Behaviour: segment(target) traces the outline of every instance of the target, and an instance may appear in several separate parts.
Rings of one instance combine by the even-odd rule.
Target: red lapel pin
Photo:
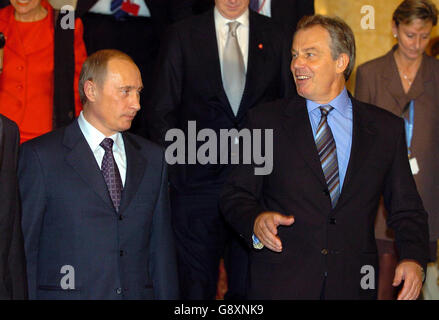
[[[263,49],[263,45],[261,42],[258,46],[258,47],[261,51]]]

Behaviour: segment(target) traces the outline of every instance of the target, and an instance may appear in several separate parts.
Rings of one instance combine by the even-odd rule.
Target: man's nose
[[[294,69],[295,69],[299,68],[303,66],[303,60],[301,56],[296,56],[296,57],[292,59],[291,66],[292,71]]]
[[[140,94],[138,92],[134,92],[132,95],[132,97],[130,102],[131,107],[137,111],[139,111],[141,107],[140,104]]]

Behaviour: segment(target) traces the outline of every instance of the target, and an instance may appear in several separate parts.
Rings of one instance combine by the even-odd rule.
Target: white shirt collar
[[[237,18],[233,20],[228,19],[222,16],[216,6],[214,9],[214,16],[215,22],[216,22],[221,26],[226,27],[228,22],[236,21],[240,22],[241,25],[245,27],[249,27],[249,9],[246,10],[242,15]]]
[[[78,118],[78,124],[84,136],[90,147],[93,152],[100,148],[100,143],[107,137],[87,121],[83,115],[83,111],[82,110]],[[114,141],[113,150],[115,151],[119,150],[123,150],[123,144],[122,137],[120,132],[117,133],[108,137]]]

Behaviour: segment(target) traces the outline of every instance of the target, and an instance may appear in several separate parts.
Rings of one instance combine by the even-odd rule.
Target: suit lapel
[[[387,92],[392,96],[396,103],[399,107],[399,114],[401,114],[404,106],[406,102],[406,98],[398,72],[398,70],[393,55],[395,48],[389,52],[386,56],[386,61],[383,72],[380,73],[383,79],[383,83],[387,83]]]
[[[285,111],[287,118],[283,125],[285,129],[295,146],[294,147],[303,158],[315,175],[322,187],[323,190],[327,186],[321,165],[315,142],[309,117],[306,105],[306,100],[300,97],[296,97],[286,106]]]
[[[424,93],[424,89],[428,86],[427,82],[433,81],[434,77],[433,76],[434,73],[430,71],[435,69],[432,65],[430,68],[427,58],[426,54],[424,52],[422,61],[418,71],[411,87],[408,93],[409,100],[415,100]]]
[[[367,116],[366,109],[362,108],[358,101],[350,97],[353,105],[353,131],[351,152],[341,194],[336,208],[340,206],[349,199],[350,193],[350,188],[353,182],[354,175],[359,173],[364,162],[367,158],[369,152],[375,141],[374,137],[376,133],[375,128],[373,123],[373,119],[369,119]]]
[[[410,99],[415,99],[424,93],[425,82],[431,81],[432,74],[426,65],[426,59],[423,59],[422,63],[410,88],[407,94],[404,91],[398,71],[397,65],[393,55],[396,49],[396,45],[386,56],[385,70],[381,74],[384,83],[387,83],[387,90],[391,96],[395,99],[398,109],[397,111],[398,115],[402,115],[404,108]]]
[[[240,105],[237,116],[239,118],[243,117],[246,113],[248,109],[252,104],[253,100],[261,94],[258,92],[259,84],[263,79],[262,72],[263,74],[263,67],[266,63],[265,59],[265,55],[267,48],[264,48],[264,44],[268,47],[268,43],[266,43],[265,31],[260,24],[258,20],[259,16],[260,15],[250,10],[249,17],[249,32],[248,55],[248,60],[245,86],[242,99]]]
[[[196,58],[202,69],[199,71],[208,76],[205,77],[211,90],[212,96],[207,98],[210,101],[217,102],[231,119],[234,119],[235,117],[228,100],[223,87],[220,63],[218,49],[218,45],[215,26],[214,11],[211,10],[200,16],[200,23],[194,24],[192,29],[193,39],[192,48],[196,48],[193,52],[197,54]]]
[[[142,181],[147,164],[147,160],[143,157],[139,151],[140,147],[127,133],[123,133],[123,137],[126,156],[127,162],[127,168],[125,185],[123,190],[120,208],[119,213],[124,212],[128,207],[133,197],[136,193],[138,189],[140,182]]]
[[[300,97],[296,97],[285,107],[286,120],[283,125],[290,138],[294,145],[294,147],[303,158],[313,172],[323,188],[327,187],[316,146],[306,106],[306,100]],[[374,142],[375,129],[373,123],[373,119],[369,119],[365,111],[359,103],[351,97],[353,108],[353,134],[351,151],[347,170],[340,198],[336,207],[337,208],[345,202],[350,196],[349,191],[354,175],[359,172]]]
[[[114,209],[105,181],[91,149],[82,133],[76,120],[66,128],[63,142],[70,150],[66,157],[66,161],[84,181],[103,201],[109,208]]]

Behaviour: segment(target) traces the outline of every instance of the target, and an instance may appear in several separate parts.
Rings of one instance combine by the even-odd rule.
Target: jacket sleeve
[[[425,270],[429,257],[429,240],[428,217],[423,205],[415,184],[408,160],[406,143],[405,138],[404,123],[402,119],[398,119],[398,125],[396,135],[396,146],[392,164],[385,179],[384,190],[383,196],[385,205],[388,211],[387,226],[395,231],[395,240],[400,260],[409,259],[417,261]]]
[[[83,38],[83,25],[81,19],[77,18],[75,22],[74,41],[74,60],[75,64],[74,77],[74,85],[75,111],[75,116],[77,117],[82,109],[82,105],[80,101],[79,91],[78,86],[79,79],[82,66],[87,57],[86,47]]]
[[[152,98],[146,110],[146,117],[148,125],[149,135],[152,140],[160,145],[165,146],[165,136],[168,129],[175,127],[176,123],[176,113],[181,101],[181,97],[183,85],[183,80],[182,53],[179,36],[176,28],[171,27],[166,36],[161,47],[155,74],[155,81],[152,92]]]
[[[254,221],[259,214],[265,211],[262,201],[262,191],[264,179],[264,175],[256,175],[255,170],[256,166],[253,164],[240,164],[235,166],[224,185],[220,197],[220,209],[226,220],[245,242],[253,249],[253,244],[252,237],[253,233]],[[246,127],[250,129],[258,127],[253,125],[252,116],[252,111],[250,111],[248,117]]]
[[[12,235],[11,244],[9,249],[8,260],[9,273],[11,278],[11,283],[12,293],[11,298],[15,300],[17,299],[21,300],[26,299],[28,295],[27,290],[26,263],[24,251],[23,233],[22,232],[19,200],[18,181],[13,181],[14,188],[13,192],[14,202],[13,201],[14,206],[12,212],[13,216],[12,229]],[[14,141],[13,147],[14,165],[14,173],[17,169],[18,159],[18,149],[20,138],[18,129],[15,125],[14,132],[15,137],[11,140]]]
[[[162,300],[174,300],[179,299],[179,291],[177,269],[176,253],[174,239],[174,235],[171,222],[171,214],[168,191],[168,185],[167,166],[162,153],[162,166],[160,191],[153,214],[153,219],[151,231],[150,254],[149,252],[150,269],[153,285],[155,299]]]
[[[24,238],[24,243],[26,258],[26,263],[28,278],[29,299],[37,299],[37,278],[39,242],[44,213],[46,204],[45,189],[43,171],[39,157],[30,144],[23,144],[20,152],[18,173],[19,185],[22,207],[22,226]]]

